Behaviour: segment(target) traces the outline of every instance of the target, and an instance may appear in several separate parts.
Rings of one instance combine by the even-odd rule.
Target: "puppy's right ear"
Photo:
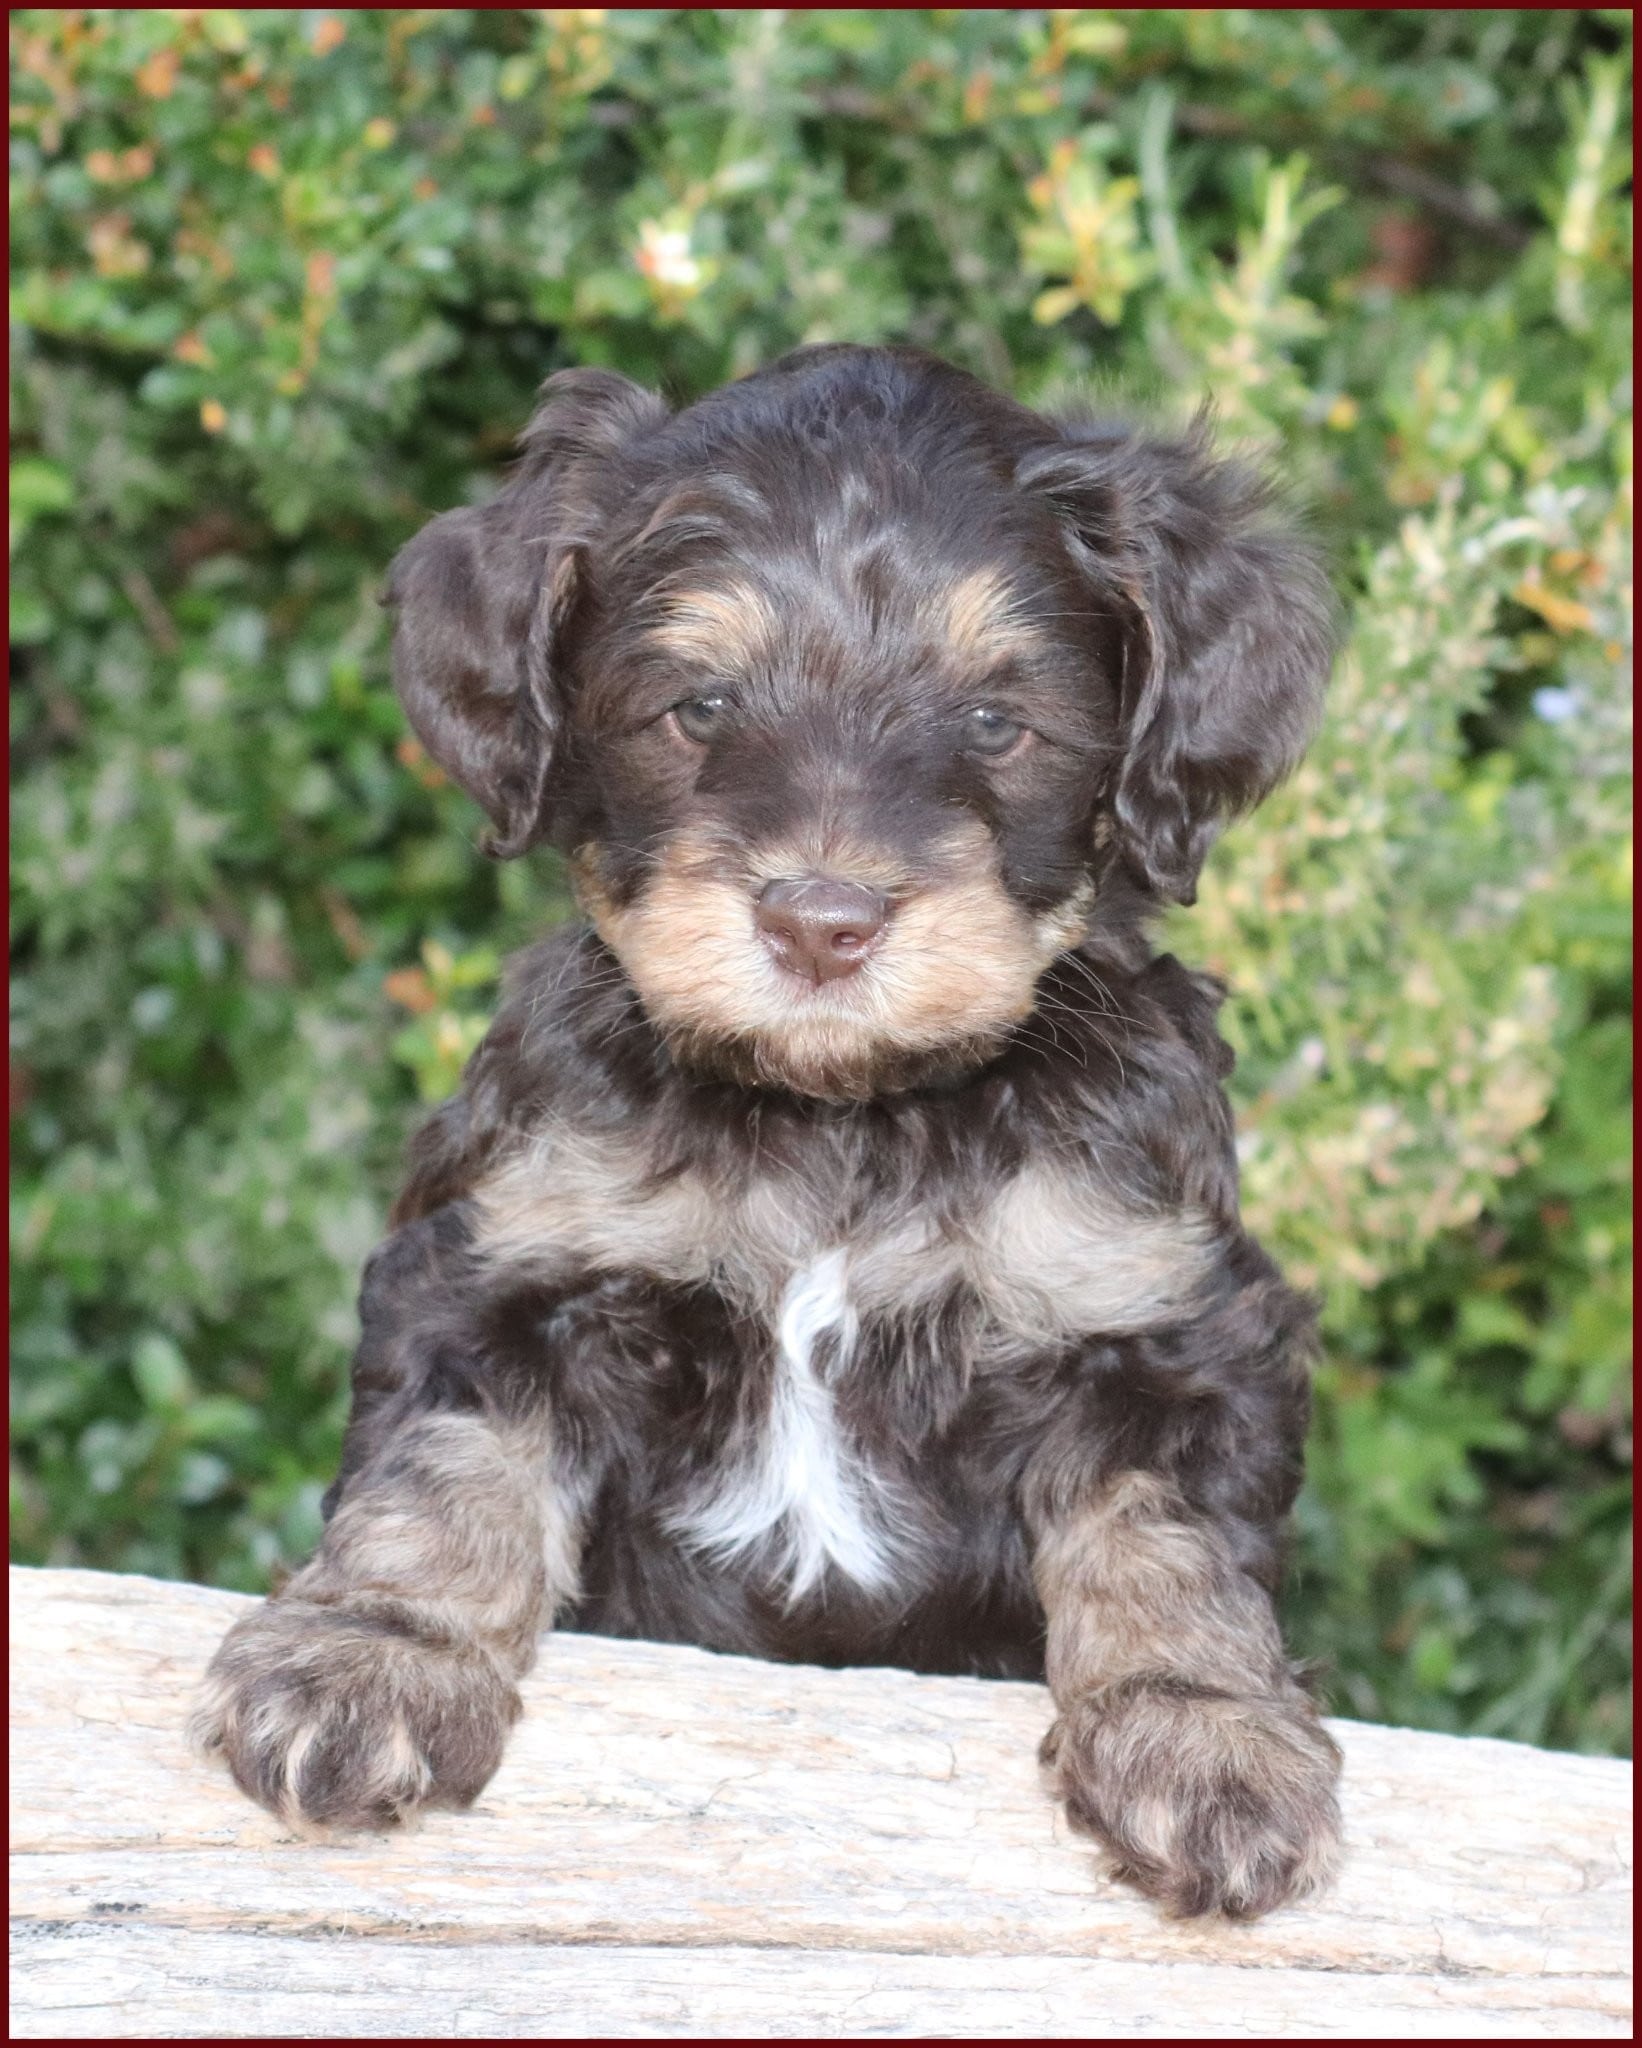
[[[548,829],[552,764],[565,713],[559,672],[562,630],[574,605],[583,550],[596,535],[598,467],[669,417],[661,399],[610,371],[567,369],[546,380],[540,405],[522,439],[522,457],[507,485],[491,503],[437,517],[399,553],[390,571],[385,601],[394,613],[393,668],[395,686],[411,725],[432,758],[487,812],[493,826],[484,850],[511,859],[537,843]]]

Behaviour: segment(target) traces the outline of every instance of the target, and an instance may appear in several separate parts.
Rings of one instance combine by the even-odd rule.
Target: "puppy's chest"
[[[976,1184],[877,1183],[836,1160],[710,1176],[687,1167],[660,1171],[633,1133],[556,1131],[512,1155],[474,1194],[476,1250],[492,1266],[552,1275],[627,1273],[714,1291],[777,1334],[784,1319],[820,1317],[838,1330],[874,1321],[912,1322],[962,1300],[972,1332],[994,1354],[1057,1343],[1070,1336],[1138,1330],[1174,1313],[1212,1265],[1217,1231],[1209,1218],[1193,1208],[1127,1199],[1091,1157],[1052,1164],[1038,1162]]]
[[[887,1594],[916,1576],[932,1535],[925,1500],[940,1438],[983,1382],[1077,1335],[1138,1329],[1176,1312],[1201,1279],[1211,1254],[1205,1218],[1123,1204],[1092,1170],[1032,1167],[960,1199],[866,1194],[847,1174],[751,1173],[731,1185],[685,1171],[658,1176],[630,1142],[559,1137],[516,1157],[476,1196],[478,1248],[490,1262],[548,1273],[625,1273],[717,1292],[741,1333],[738,1371],[706,1445],[690,1446],[689,1473],[663,1511],[677,1540],[713,1561],[755,1568],[797,1599],[835,1570],[868,1592]]]
[[[812,1591],[832,1569],[870,1593],[888,1593],[913,1566],[919,1520],[898,1459],[886,1458],[883,1428],[862,1425],[860,1394],[894,1397],[891,1388],[862,1386],[860,1314],[851,1297],[849,1252],[837,1245],[791,1271],[777,1298],[766,1302],[752,1370],[732,1389],[730,1413],[693,1446],[663,1508],[663,1521],[681,1544],[717,1565],[753,1565],[795,1600]]]

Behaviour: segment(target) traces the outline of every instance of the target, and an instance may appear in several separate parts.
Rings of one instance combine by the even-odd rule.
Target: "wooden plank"
[[[1385,2032],[1402,2037],[1615,2036],[1628,2032],[1630,1768],[1621,1763],[1342,1722],[1348,1862],[1329,1895],[1251,1926],[1171,1923],[1101,1874],[1090,1846],[1064,1829],[1032,1762],[1048,1699],[1034,1686],[767,1665],[680,1648],[561,1635],[547,1644],[504,1768],[472,1814],[431,1816],[414,1835],[302,1842],[188,1755],[181,1735],[192,1686],[242,1598],[144,1579],[13,1569],[14,2032],[26,2037],[246,2034],[947,2034],[1069,2037]]]
[[[787,1949],[537,1948],[218,1933],[83,1924],[17,1928],[13,1942],[15,2038],[108,2039],[144,2034],[173,2038],[524,2038],[903,2036],[951,2038],[1621,2038],[1629,2029],[1607,2010],[1603,1980],[1328,1976],[1302,1969],[1044,1957],[929,1956]]]

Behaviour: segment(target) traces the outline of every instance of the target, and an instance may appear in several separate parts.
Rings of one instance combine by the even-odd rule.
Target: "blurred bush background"
[[[915,339],[1036,402],[1079,383],[1175,414],[1210,395],[1230,436],[1268,447],[1309,500],[1356,618],[1325,735],[1296,783],[1229,839],[1169,943],[1227,976],[1251,1219],[1324,1302],[1328,1343],[1291,1600],[1294,1631],[1345,1713],[1602,1751],[1628,1731],[1628,1277],[1629,15],[1624,11],[251,11],[25,10],[12,16],[14,1537],[16,1555],[256,1587],[311,1544],[338,1449],[358,1266],[379,1232],[405,1130],[482,1032],[500,953],[569,911],[550,859],[494,870],[475,854],[478,818],[409,741],[388,687],[378,588],[391,554],[428,514],[489,492],[547,371],[608,363],[686,399],[803,341]]]

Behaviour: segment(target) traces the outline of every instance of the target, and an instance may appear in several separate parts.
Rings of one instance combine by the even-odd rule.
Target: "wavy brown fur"
[[[1337,1836],[1334,1752],[1283,1653],[1272,1603],[1306,1424],[1312,1316],[1241,1227],[1216,984],[1149,950],[1146,921],[1164,900],[1188,900],[1213,835],[1292,767],[1310,731],[1331,648],[1326,586],[1247,468],[1110,423],[1046,421],[915,351],[807,350],[680,413],[603,371],[552,378],[517,472],[493,504],[436,519],[394,565],[398,687],[427,748],[486,808],[504,854],[550,839],[571,855],[589,917],[513,961],[500,1010],[461,1087],[418,1137],[390,1236],[366,1269],[353,1415],[319,1557],[223,1645],[200,1730],[247,1791],[295,1819],[366,1824],[473,1797],[495,1763],[539,1629],[551,1622],[784,1658],[1049,1678],[1059,1715],[1045,1750],[1072,1818],[1172,1912],[1259,1913],[1325,1879]],[[751,918],[759,890],[794,874],[834,876],[880,893],[888,922],[857,973],[810,987],[770,957]]]

